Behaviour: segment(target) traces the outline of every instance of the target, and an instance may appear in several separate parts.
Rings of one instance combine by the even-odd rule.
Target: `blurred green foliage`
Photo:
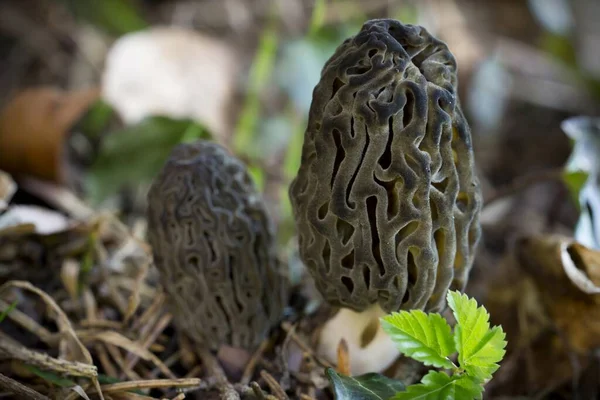
[[[261,104],[260,97],[261,93],[268,84],[272,73],[278,45],[277,28],[277,21],[272,11],[268,24],[263,30],[257,51],[249,74],[247,86],[247,92],[243,110],[234,134],[234,150],[238,153],[252,154],[255,149],[253,145],[254,138],[256,137],[257,125],[261,111]]]
[[[248,164],[248,170],[260,191],[267,188],[265,165],[273,165],[272,161],[282,164],[282,170],[269,176],[280,176],[273,194],[279,203],[275,213],[279,218],[279,240],[286,244],[294,234],[294,224],[287,190],[298,169],[313,89],[318,82],[324,64],[344,40],[357,32],[367,18],[357,3],[338,0],[316,0],[306,32],[304,36],[282,38],[278,4],[274,1],[267,21],[260,34],[258,47],[246,79],[245,99],[233,133],[231,145],[235,153]],[[116,130],[108,126],[113,115],[111,107],[98,102],[79,124],[78,128],[92,141],[102,137],[100,150],[88,172],[85,189],[91,202],[96,205],[127,187],[150,181],[160,169],[175,144],[211,137],[199,123],[187,120],[174,120],[158,116],[147,119],[133,126]],[[114,0],[87,2],[76,0],[56,0],[62,2],[78,17],[111,34],[121,35],[145,28],[147,24],[131,0]],[[416,9],[414,5],[399,4],[390,15],[408,22],[416,22]],[[284,100],[278,110],[267,112],[264,107],[264,98],[279,92]],[[336,9],[335,24],[330,21],[332,4]]]
[[[98,100],[93,104],[86,113],[77,123],[74,130],[84,132],[86,137],[90,140],[99,140],[109,125],[113,120],[115,113],[111,106],[103,100]]]
[[[160,170],[170,154],[173,147],[181,142],[199,139],[210,139],[209,133],[197,122],[190,120],[178,120],[160,116],[155,116],[144,119],[137,124],[106,135],[98,156],[89,170],[86,182],[86,192],[93,204],[97,204],[126,186],[150,182]]]
[[[92,24],[106,32],[113,35],[121,35],[146,28],[148,24],[144,19],[139,11],[130,0],[94,0],[90,1],[80,0],[56,0],[65,4],[75,17],[86,21]]]

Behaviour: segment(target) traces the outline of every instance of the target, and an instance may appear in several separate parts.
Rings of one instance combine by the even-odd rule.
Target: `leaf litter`
[[[316,358],[310,338],[306,335],[307,321],[286,321],[242,364],[237,354],[224,352],[216,355],[194,346],[174,328],[165,296],[152,265],[150,247],[112,213],[92,211],[65,189],[46,182],[41,188],[36,185],[38,195],[48,201],[57,211],[41,208],[39,214],[28,214],[0,229],[0,249],[24,243],[33,243],[52,254],[53,263],[44,265],[43,259],[0,287],[0,313],[5,316],[0,326],[0,355],[12,360],[8,368],[14,371],[8,375],[20,377],[19,381],[4,375],[0,377],[3,389],[28,398],[101,399],[135,398],[146,399],[222,398],[233,399],[250,395],[268,399],[288,399],[290,390],[298,393],[298,398],[313,399],[328,386],[322,362]],[[7,268],[6,276],[11,276],[11,263],[17,266],[25,265],[23,259],[1,261],[0,268]],[[303,360],[297,368],[288,369],[288,359],[297,355]],[[42,279],[35,279],[36,271],[43,268],[50,272]],[[231,379],[230,368],[240,371],[238,379]],[[18,206],[10,205],[0,218],[4,218]],[[222,365],[231,367],[224,371]]]

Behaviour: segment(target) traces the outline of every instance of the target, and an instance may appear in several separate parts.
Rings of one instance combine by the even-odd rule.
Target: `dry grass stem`
[[[17,398],[23,398],[33,400],[49,400],[51,399],[30,388],[0,373],[0,388],[20,397]]]
[[[203,386],[203,381],[198,378],[188,378],[186,379],[167,379],[145,380],[132,381],[103,385],[101,387],[104,393],[108,394],[110,393],[157,388],[171,388],[173,387],[181,389],[197,389]]]
[[[154,343],[160,334],[169,324],[171,322],[172,316],[171,314],[166,314],[159,319],[154,327],[147,336],[143,339],[141,346],[147,349]],[[127,357],[127,366],[130,368],[134,368],[135,365],[139,358],[136,354],[131,356]]]
[[[0,353],[4,353],[13,359],[21,361],[26,364],[35,366],[62,374],[91,378],[97,377],[97,368],[93,365],[79,362],[69,361],[52,357],[44,353],[32,350],[20,345],[16,345],[0,337]]]
[[[241,379],[240,384],[244,385],[248,385],[251,380],[257,364],[259,360],[270,345],[270,340],[266,340],[261,343],[259,347],[252,356],[245,368]]]
[[[75,352],[79,353],[78,356],[83,358],[86,364],[93,365],[93,361],[90,353],[86,347],[82,344],[74,330],[69,319],[62,309],[57,305],[53,298],[43,291],[26,281],[9,281],[0,287],[0,295],[4,292],[12,288],[16,288],[30,291],[38,295],[56,315],[56,321],[60,332],[64,339],[59,342],[59,350],[65,349],[69,351],[69,357],[76,357]],[[93,376],[91,378],[97,390],[101,400],[104,400],[97,377]]]
[[[121,372],[120,376],[125,376],[131,380],[137,380],[142,379],[137,373],[126,367],[125,360],[118,347],[114,345],[110,344],[105,344],[107,350],[110,355],[119,367],[122,372]]]
[[[7,316],[11,320],[25,329],[38,337],[47,344],[53,344],[53,334],[45,328],[40,325],[35,321],[27,315],[19,310],[18,308],[14,308]],[[6,311],[11,305],[0,299],[0,313]]]
[[[147,361],[151,362],[160,369],[163,374],[169,378],[176,379],[175,375],[168,369],[158,357],[149,351],[140,344],[129,339],[118,332],[110,331],[105,331],[101,332],[81,332],[81,338],[84,342],[89,343],[100,341],[105,343],[114,345],[134,354]],[[123,366],[128,369],[126,364]]]
[[[148,271],[148,267],[145,263],[139,270],[135,279],[131,295],[130,295],[128,303],[127,311],[124,316],[123,320],[123,324],[126,325],[139,307],[141,294],[140,294],[142,282],[146,277]]]
[[[282,322],[281,326],[291,338],[303,351],[309,355],[323,366],[326,367],[335,368],[335,366],[323,359],[322,359],[315,354],[312,348],[305,343],[295,332],[295,327],[288,322]]]
[[[276,398],[279,400],[288,400],[288,396],[280,385],[274,377],[265,370],[261,370],[260,375],[263,380],[264,380],[271,390]]]

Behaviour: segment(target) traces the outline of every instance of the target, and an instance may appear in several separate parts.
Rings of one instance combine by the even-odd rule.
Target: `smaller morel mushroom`
[[[175,147],[168,160],[149,191],[148,200],[149,241],[153,249],[154,261],[160,274],[162,283],[169,297],[177,327],[198,344],[216,351],[223,345],[253,350],[282,316],[286,301],[287,283],[275,252],[273,228],[262,200],[242,163],[221,146],[210,142],[199,141],[191,144],[182,144]]]
[[[462,113],[457,95],[456,62],[446,45],[419,26],[405,25],[392,19],[367,21],[357,35],[344,41],[323,68],[320,81],[314,91],[299,171],[289,190],[299,236],[300,255],[326,301],[342,309],[325,326],[321,334],[319,352],[331,361],[335,361],[338,342],[344,337],[349,345],[352,373],[384,370],[397,358],[398,352],[379,324],[379,318],[386,313],[403,309],[441,310],[445,305],[445,294],[449,288],[462,290],[466,283],[480,233],[478,218],[482,202],[478,181],[474,173],[474,161],[469,127]]]

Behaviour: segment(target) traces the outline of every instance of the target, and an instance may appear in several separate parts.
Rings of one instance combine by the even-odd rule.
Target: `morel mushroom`
[[[470,130],[461,109],[457,94],[457,66],[453,56],[444,43],[433,37],[422,27],[403,24],[393,19],[368,20],[357,35],[346,40],[324,66],[320,81],[314,91],[299,171],[290,188],[290,196],[298,229],[300,254],[326,301],[343,309],[323,328],[320,341],[322,354],[333,362],[338,341],[344,336],[349,343],[353,372],[385,369],[399,354],[379,326],[378,317],[388,312],[406,309],[441,310],[445,305],[445,294],[449,288],[463,290],[471,267],[475,248],[480,236],[479,215],[482,201],[474,164]]]
[[[170,299],[177,326],[198,344],[216,351],[222,344],[251,350],[260,343],[282,315],[286,297],[286,281],[275,253],[273,229],[264,205],[244,165],[224,148],[214,143],[201,141],[176,146],[148,194],[149,241],[153,249],[154,261],[161,276],[161,281]]]

